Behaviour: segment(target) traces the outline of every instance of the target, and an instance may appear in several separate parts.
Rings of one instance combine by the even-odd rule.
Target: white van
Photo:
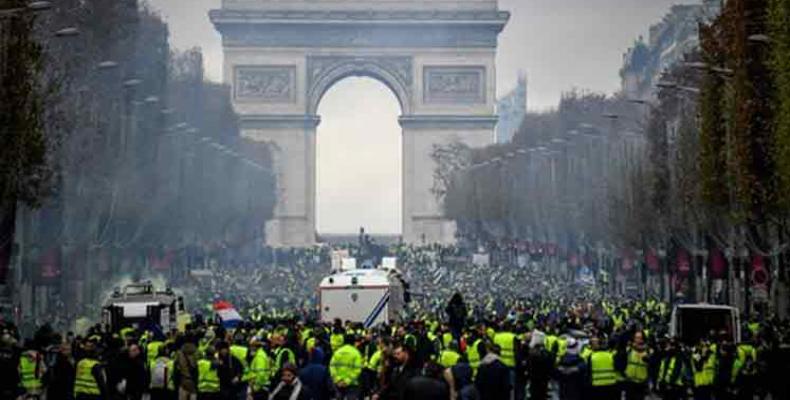
[[[361,323],[367,328],[383,323],[398,320],[404,308],[404,292],[403,283],[395,270],[371,269],[357,269],[338,273],[325,277],[319,285],[320,313],[322,322],[331,322],[336,319]]]
[[[712,331],[718,332],[725,331],[730,336],[733,343],[739,343],[741,339],[740,321],[738,308],[722,305],[703,304],[684,304],[675,306],[671,315],[670,328],[670,337],[678,338],[682,342],[692,345],[697,343],[701,338],[706,336]]]

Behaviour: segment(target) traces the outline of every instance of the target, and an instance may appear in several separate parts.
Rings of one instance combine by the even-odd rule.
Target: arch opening
[[[367,233],[389,236],[402,235],[402,151],[401,128],[398,122],[402,109],[400,99],[390,86],[377,79],[369,77],[350,76],[337,80],[321,94],[316,111],[322,121],[317,130],[316,146],[316,230],[321,236],[357,234],[360,227],[364,227]]]

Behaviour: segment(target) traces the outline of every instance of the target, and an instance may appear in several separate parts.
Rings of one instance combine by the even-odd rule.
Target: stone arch
[[[397,1],[365,0],[225,0],[221,9],[211,11],[210,18],[222,36],[224,55],[224,80],[231,85],[234,109],[239,114],[242,135],[253,140],[274,143],[279,148],[273,164],[278,177],[278,199],[273,218],[266,222],[266,242],[273,246],[308,246],[315,243],[315,156],[318,105],[327,91],[340,80],[354,76],[370,77],[388,86],[400,103],[403,153],[402,206],[403,212],[402,239],[408,243],[453,242],[456,225],[445,217],[440,202],[432,191],[434,162],[430,155],[432,147],[458,139],[470,147],[483,147],[493,142],[495,125],[496,63],[497,37],[509,20],[509,13],[499,9],[497,0]]]
[[[377,80],[389,88],[398,100],[403,115],[410,115],[412,111],[412,69],[410,57],[308,57],[308,81],[306,101],[307,106],[306,115],[316,115],[320,102],[328,90],[336,83],[348,77],[367,77]]]

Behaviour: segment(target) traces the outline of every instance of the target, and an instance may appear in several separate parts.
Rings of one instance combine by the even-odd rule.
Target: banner
[[[676,271],[684,276],[688,274],[691,270],[691,259],[689,254],[687,250],[683,248],[678,248],[676,252]]]
[[[711,279],[724,279],[726,275],[728,266],[728,262],[723,252],[718,248],[712,248],[709,252],[708,265]]]
[[[61,275],[61,254],[60,247],[56,246],[43,253],[39,258],[38,262],[39,266],[38,284],[48,284]]]
[[[645,256],[645,262],[648,269],[653,272],[658,272],[660,269],[660,263],[657,255],[654,249],[651,248],[646,251]]]
[[[632,270],[634,266],[634,260],[635,258],[632,250],[628,249],[629,250],[621,250],[621,270],[624,272],[628,272]]]
[[[750,277],[753,285],[758,288],[767,289],[770,279],[766,263],[768,262],[763,256],[755,253],[752,257],[751,273]]]

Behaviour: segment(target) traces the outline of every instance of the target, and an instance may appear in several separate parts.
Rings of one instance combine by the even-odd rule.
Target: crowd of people
[[[22,398],[96,400],[184,399],[219,400],[329,400],[333,399],[422,400],[627,399],[789,399],[790,324],[771,315],[751,315],[744,321],[739,342],[735,329],[701,332],[693,342],[669,336],[668,327],[671,305],[655,299],[625,299],[602,294],[537,263],[522,268],[511,265],[476,265],[456,256],[454,249],[398,247],[395,253],[415,295],[407,314],[387,324],[369,327],[350,321],[319,322],[311,300],[315,286],[305,283],[323,277],[321,252],[294,257],[289,266],[264,272],[228,270],[201,292],[201,300],[212,301],[218,297],[235,302],[246,319],[234,327],[201,309],[184,329],[164,332],[149,324],[112,331],[106,325],[96,325],[85,332],[57,332],[46,326],[24,339],[9,322],[3,322],[0,344],[0,399]]]

